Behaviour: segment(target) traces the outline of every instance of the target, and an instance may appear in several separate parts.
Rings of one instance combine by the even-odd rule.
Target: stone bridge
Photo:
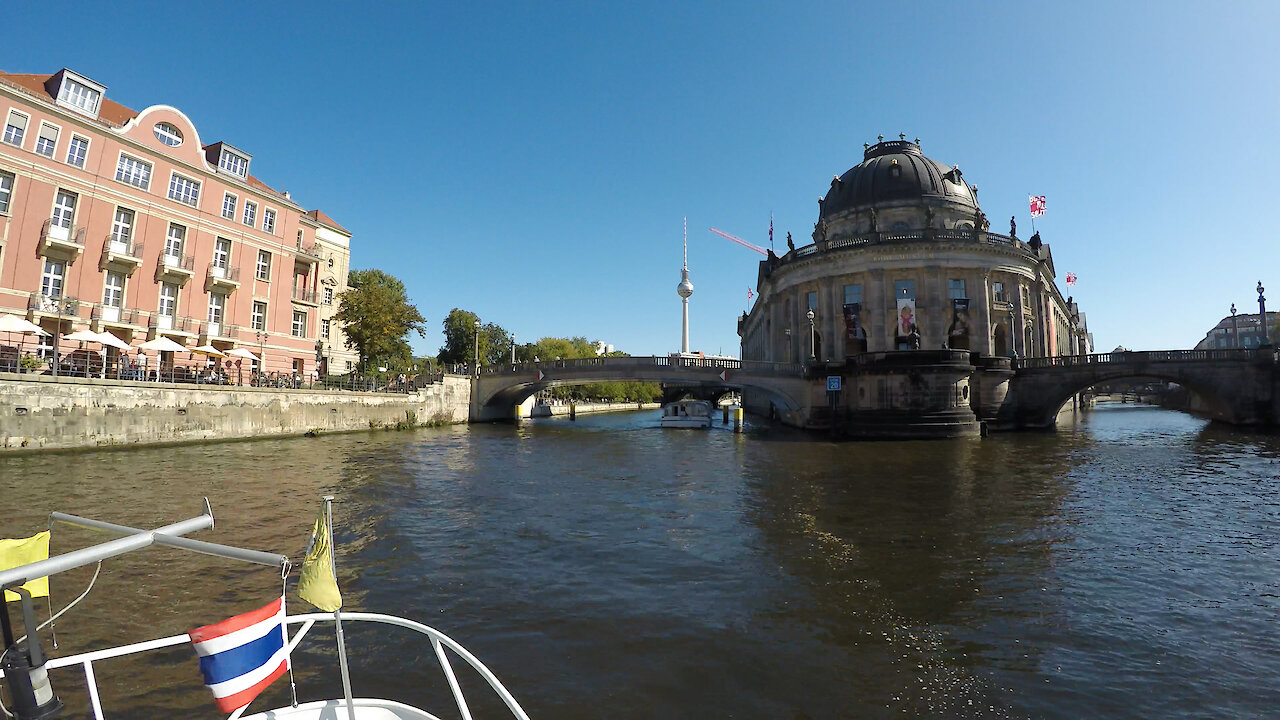
[[[657,382],[666,385],[678,385],[700,394],[716,391],[751,389],[764,393],[782,413],[798,413],[808,407],[810,383],[805,380],[805,366],[796,364],[744,361],[729,359],[676,358],[660,357],[605,357],[494,365],[484,368],[474,381],[470,414],[472,421],[487,421],[512,418],[516,407],[540,390],[553,387],[619,381]]]
[[[1215,419],[1239,425],[1263,425],[1280,423],[1280,373],[1277,368],[1275,347],[1253,350],[1246,349],[1127,352],[1025,359],[1013,362],[1014,374],[1000,414],[1000,424],[1021,428],[1051,428],[1060,409],[1072,396],[1096,384],[1127,378],[1152,378],[1174,382],[1190,391],[1198,402],[1195,407]]]

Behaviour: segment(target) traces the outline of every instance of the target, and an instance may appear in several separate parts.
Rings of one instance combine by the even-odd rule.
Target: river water
[[[116,451],[0,458],[0,536],[25,536],[44,528],[53,509],[149,528],[195,515],[209,495],[219,524],[195,537],[300,556],[323,493],[334,493],[339,572],[347,608],[411,616],[450,634],[494,670],[534,719],[993,717],[1265,717],[1280,709],[1279,438],[1226,427],[1155,407],[1102,406],[1054,434],[1021,434],[949,441],[831,443],[783,429],[662,431],[655,411],[496,425]],[[56,655],[184,632],[267,603],[281,588],[273,570],[155,548],[106,562],[91,596],[59,624]],[[121,717],[217,717],[188,647],[96,665],[105,701]],[[421,703],[449,718],[448,689],[427,643],[404,631],[347,627],[356,693]],[[340,694],[326,658],[333,631],[316,629],[295,658],[298,694],[303,700]],[[78,717],[87,706],[80,672],[56,671],[55,687]],[[93,572],[89,567],[53,580],[55,607],[77,596]],[[89,531],[57,526],[55,553],[103,539]],[[500,717],[471,674],[459,672],[479,717]],[[288,684],[278,681],[255,707],[288,702]],[[292,611],[305,610],[289,588]]]

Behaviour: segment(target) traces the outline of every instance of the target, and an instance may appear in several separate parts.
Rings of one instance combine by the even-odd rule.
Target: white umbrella
[[[141,344],[138,349],[159,352],[183,352],[188,351],[186,347],[177,343],[171,339],[165,336],[160,336],[155,339]]]
[[[0,314],[0,332],[15,333],[22,333],[27,334],[32,333],[43,336],[50,335],[38,326],[23,318],[10,314],[5,314]]]
[[[228,351],[225,355],[243,358],[250,359],[256,362],[260,359],[249,351],[242,348],[235,348]]]
[[[108,331],[97,333],[97,340],[106,346],[114,347],[121,350],[128,351],[132,347]]]
[[[224,358],[227,356],[212,345],[205,345],[203,346],[199,346],[191,349],[191,352],[198,353],[213,357]]]
[[[63,336],[62,339],[68,341],[78,341],[82,342],[87,341],[100,343],[104,341],[97,333],[84,329],[72,333],[68,335]]]

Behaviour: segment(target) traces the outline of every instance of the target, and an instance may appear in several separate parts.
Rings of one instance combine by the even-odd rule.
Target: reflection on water
[[[0,458],[0,536],[25,536],[45,527],[51,508],[148,528],[197,514],[201,495],[212,498],[219,525],[197,537],[300,556],[322,493],[334,493],[340,576],[349,608],[412,616],[450,633],[495,670],[534,718],[703,718],[1210,716],[1267,715],[1279,700],[1277,511],[1274,493],[1280,441],[1153,408],[1125,406],[1095,411],[1060,433],[925,442],[829,443],[782,429],[662,431],[655,412],[500,425],[141,450]],[[280,587],[273,571],[157,548],[108,562],[93,594],[59,626],[60,654],[182,632],[265,603]],[[115,661],[98,666],[106,702],[126,706],[130,717],[215,717],[186,647],[146,660]],[[429,648],[404,632],[350,630],[356,690],[448,709],[447,692]],[[326,630],[296,661],[301,698],[333,696],[337,673],[319,669],[332,634]],[[54,580],[55,604],[74,598],[92,573],[87,568]],[[56,527],[55,552],[101,540],[94,532]],[[72,673],[60,674],[57,689],[78,713],[86,704]],[[276,683],[267,702],[287,702],[287,684]],[[478,703],[477,716],[496,717],[492,704]]]

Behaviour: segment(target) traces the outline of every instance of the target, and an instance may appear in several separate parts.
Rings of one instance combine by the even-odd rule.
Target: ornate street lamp
[[[792,332],[790,327],[783,330],[786,337],[786,362],[791,363],[793,355],[792,350],[791,338]]]
[[[474,334],[474,351],[475,361],[474,374],[477,378],[479,375],[479,366],[478,343],[478,336],[481,323],[479,319],[474,321],[475,336]]]
[[[1236,305],[1232,302],[1230,309],[1232,317],[1233,341],[1233,347],[1239,348],[1239,339],[1237,317],[1237,310]]]
[[[60,357],[60,338],[62,334],[62,322],[64,311],[69,314],[72,309],[74,301],[61,295],[53,299],[57,306],[57,324],[53,340],[53,358],[52,375],[56,377],[59,373]]]
[[[815,313],[813,309],[809,309],[807,313],[807,318],[809,323],[810,335],[810,361],[812,362],[816,360],[816,341],[814,321],[815,319]]]
[[[1265,307],[1265,298],[1264,293],[1265,289],[1260,281],[1258,281],[1257,288],[1260,312],[1261,340],[1261,345],[1268,345],[1269,343],[1266,312]]]

